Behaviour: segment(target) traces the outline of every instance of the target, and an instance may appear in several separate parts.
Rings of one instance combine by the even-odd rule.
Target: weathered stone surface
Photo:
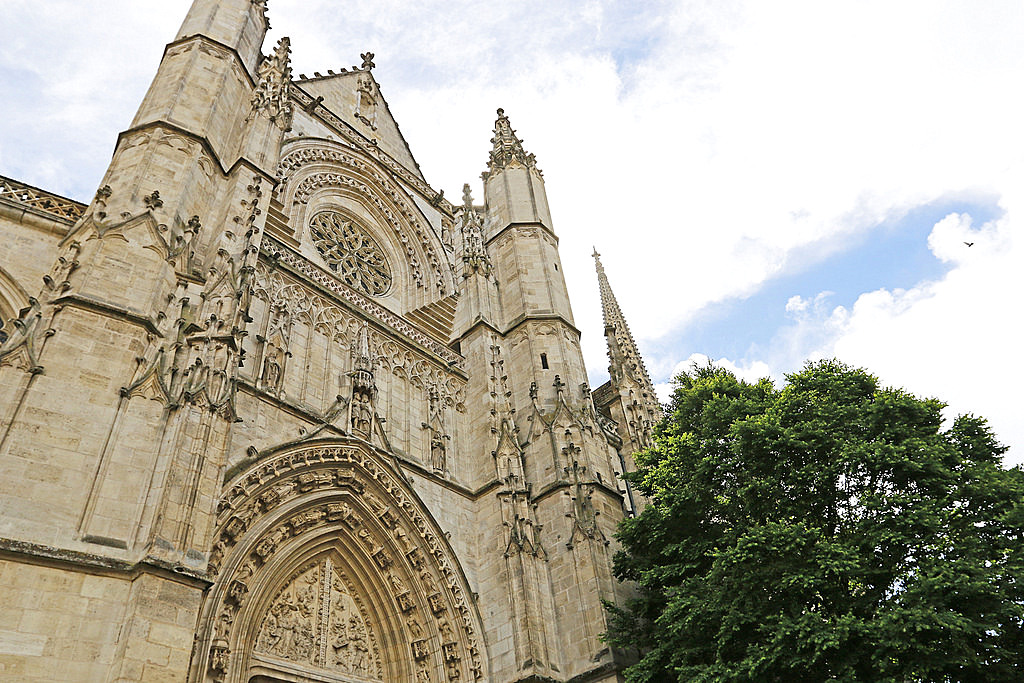
[[[23,681],[248,681],[256,676],[334,680],[422,681],[615,680],[619,664],[600,640],[606,618],[600,602],[623,597],[610,572],[614,526],[632,507],[618,479],[628,449],[641,444],[653,416],[651,404],[632,400],[650,386],[602,275],[614,373],[596,406],[588,386],[541,174],[502,110],[498,112],[481,205],[468,194],[456,207],[424,181],[376,84],[370,52],[350,71],[292,80],[287,39],[265,47],[266,3],[260,0],[196,0],[88,206],[0,177],[0,572],[0,679]]]

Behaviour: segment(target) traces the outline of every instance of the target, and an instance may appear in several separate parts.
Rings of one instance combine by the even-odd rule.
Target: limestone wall
[[[0,559],[0,679],[12,681],[181,681],[191,653],[195,619],[201,594],[196,588],[147,573],[133,575],[83,571],[83,567],[65,568],[26,564],[15,559]],[[143,612],[127,623],[124,618],[131,604],[145,606]]]

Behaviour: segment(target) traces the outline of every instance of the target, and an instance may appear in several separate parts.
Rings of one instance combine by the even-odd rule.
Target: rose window
[[[392,272],[377,242],[362,229],[336,212],[324,211],[314,216],[310,223],[311,235],[315,246],[330,268],[347,284],[358,290],[370,295],[377,296],[384,294],[392,284]]]

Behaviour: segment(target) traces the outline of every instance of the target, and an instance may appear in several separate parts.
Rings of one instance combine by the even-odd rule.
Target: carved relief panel
[[[349,582],[331,558],[327,557],[299,572],[276,596],[262,621],[255,648],[257,652],[289,660],[294,662],[357,675],[361,677],[380,680],[382,668],[377,656],[376,637],[364,618],[349,587]]]

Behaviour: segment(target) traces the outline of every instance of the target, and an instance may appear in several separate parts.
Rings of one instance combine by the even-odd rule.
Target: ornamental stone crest
[[[335,271],[343,282],[363,293],[373,296],[383,295],[390,289],[393,277],[390,266],[377,242],[361,228],[335,211],[324,211],[315,215],[310,221],[310,231],[313,243],[331,270]]]

